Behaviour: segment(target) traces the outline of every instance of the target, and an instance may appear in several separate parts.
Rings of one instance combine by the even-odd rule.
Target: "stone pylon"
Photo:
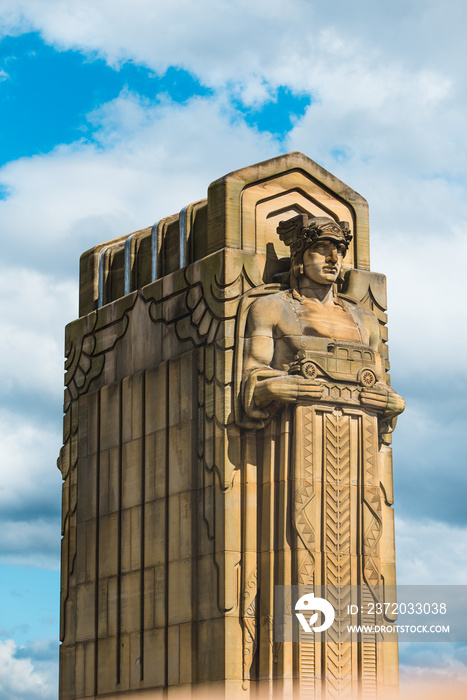
[[[275,631],[276,599],[290,586],[335,586],[343,595],[332,601],[336,609],[347,606],[350,587],[358,587],[361,605],[395,582],[395,565],[390,434],[396,421],[389,409],[362,402],[362,370],[373,372],[381,397],[389,386],[384,276],[370,271],[367,201],[301,153],[291,153],[228,174],[210,185],[207,197],[145,229],[96,246],[81,256],[79,318],[67,326],[64,436],[58,464],[64,480],[61,603],[60,700],[124,696],[155,698],[182,693],[184,697],[258,698],[386,698],[398,685],[397,643],[382,643],[374,634],[358,640],[330,630],[320,643],[300,631],[297,641],[278,641]],[[376,329],[377,340],[341,341],[314,341],[306,349],[318,369],[319,398],[254,406],[256,387],[267,376],[296,376],[267,362],[246,371],[254,305],[260,299],[289,298],[291,316],[298,313],[290,286],[290,249],[277,233],[279,223],[299,217],[325,217],[348,224],[351,238],[334,291],[344,314],[352,307]]]

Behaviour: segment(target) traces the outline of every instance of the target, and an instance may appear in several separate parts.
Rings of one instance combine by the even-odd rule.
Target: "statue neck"
[[[326,306],[334,304],[334,297],[333,284],[326,285],[320,284],[302,275],[297,280],[297,284],[292,284],[292,289],[302,296],[308,299],[317,301],[323,305]]]

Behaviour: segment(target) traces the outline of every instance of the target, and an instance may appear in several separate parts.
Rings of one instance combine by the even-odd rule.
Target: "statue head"
[[[330,284],[336,281],[340,271],[342,260],[348,249],[352,236],[347,222],[337,222],[328,217],[309,217],[305,215],[300,215],[288,220],[280,222],[277,231],[282,241],[291,248],[291,286],[296,286],[297,277],[304,274],[319,284]]]

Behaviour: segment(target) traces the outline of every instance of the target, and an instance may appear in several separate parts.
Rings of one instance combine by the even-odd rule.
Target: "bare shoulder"
[[[250,307],[248,319],[247,330],[250,334],[258,329],[273,328],[280,320],[287,311],[289,307],[289,303],[285,292],[279,292],[260,297],[253,302]]]
[[[360,325],[367,329],[369,336],[368,344],[374,349],[378,349],[380,341],[380,327],[378,319],[370,309],[362,304],[344,297],[339,297],[342,304],[353,314],[355,319],[360,323]]]
[[[359,302],[349,299],[345,297],[339,296],[339,299],[343,305],[351,311],[359,316],[362,320],[365,319],[369,323],[379,323],[374,313],[370,309]]]

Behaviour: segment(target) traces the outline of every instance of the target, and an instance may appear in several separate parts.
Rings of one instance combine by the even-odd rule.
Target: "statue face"
[[[339,275],[346,250],[345,244],[335,240],[322,238],[317,241],[303,253],[303,259],[304,275],[313,281],[319,284],[328,285],[336,281]]]

